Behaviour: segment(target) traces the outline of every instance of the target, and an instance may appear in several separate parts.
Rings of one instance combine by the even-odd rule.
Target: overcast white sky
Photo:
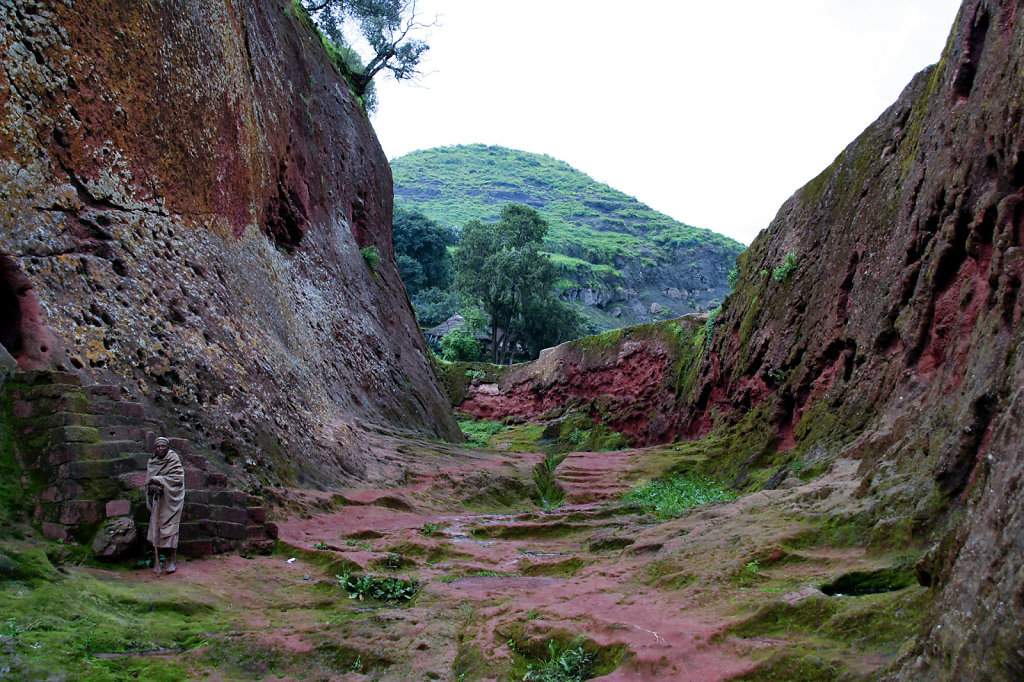
[[[373,123],[389,159],[433,146],[475,143],[494,144],[553,156],[681,221],[727,234],[747,244],[769,223],[784,200],[820,171],[894,100],[916,72],[939,59],[961,0],[675,0],[630,0],[418,0],[419,14],[438,18],[442,25],[431,29],[422,82],[412,85],[378,77],[379,107]]]

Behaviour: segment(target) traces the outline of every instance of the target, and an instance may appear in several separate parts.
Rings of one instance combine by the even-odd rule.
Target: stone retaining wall
[[[107,553],[101,534],[117,534],[125,538],[122,544],[131,546],[144,541],[149,519],[143,495],[146,466],[156,438],[166,433],[165,423],[147,417],[145,405],[124,400],[116,386],[83,386],[79,376],[60,372],[38,371],[14,374],[2,385],[9,400],[9,415],[15,436],[15,452],[25,473],[26,492],[36,501],[32,519],[46,536],[56,540],[91,543],[99,554]],[[185,470],[186,496],[179,548],[183,554],[195,556],[246,548],[269,551],[276,537],[276,527],[267,523],[262,499],[239,490],[229,490],[227,475],[209,471],[207,457],[191,452],[188,440],[170,437],[170,447],[180,455]]]

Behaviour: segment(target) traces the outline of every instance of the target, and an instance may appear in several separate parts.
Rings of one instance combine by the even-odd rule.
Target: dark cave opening
[[[14,274],[11,269],[13,265],[8,258],[0,254],[0,344],[13,356],[21,352],[23,343],[22,326],[22,313],[18,295],[12,281]]]

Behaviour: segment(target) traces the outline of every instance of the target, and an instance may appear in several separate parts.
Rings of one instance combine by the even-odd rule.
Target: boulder
[[[127,553],[136,542],[138,535],[134,521],[129,517],[120,517],[109,520],[101,525],[94,539],[92,547],[95,557],[103,559],[116,559]]]

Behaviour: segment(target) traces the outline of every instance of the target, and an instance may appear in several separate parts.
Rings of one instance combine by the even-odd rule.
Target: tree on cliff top
[[[301,0],[304,8],[314,19],[328,39],[340,49],[352,50],[352,41],[346,39],[345,28],[354,24],[356,30],[369,48],[370,54],[362,57],[358,68],[349,63],[352,84],[358,96],[363,96],[375,76],[382,71],[388,71],[397,80],[411,79],[420,74],[418,67],[423,54],[429,47],[425,41],[411,37],[415,32],[433,25],[417,21],[416,0]]]

